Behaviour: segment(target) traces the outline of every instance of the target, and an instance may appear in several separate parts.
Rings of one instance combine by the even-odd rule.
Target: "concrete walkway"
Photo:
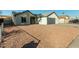
[[[79,48],[79,36],[74,40],[73,40],[71,44],[70,44],[68,48]]]

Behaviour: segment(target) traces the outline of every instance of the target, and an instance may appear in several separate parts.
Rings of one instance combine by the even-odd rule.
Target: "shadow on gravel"
[[[22,48],[36,48],[38,45],[40,41],[37,43],[36,43],[33,41],[32,41],[29,43],[24,45]]]

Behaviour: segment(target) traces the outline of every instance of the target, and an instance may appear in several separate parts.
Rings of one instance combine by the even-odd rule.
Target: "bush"
[[[70,20],[69,23],[79,23],[79,19],[73,19],[75,20]]]

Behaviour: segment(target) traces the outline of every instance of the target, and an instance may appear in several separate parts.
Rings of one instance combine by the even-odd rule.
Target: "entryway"
[[[21,23],[26,23],[26,17],[21,17]]]
[[[30,17],[30,24],[35,24],[36,22],[35,17]]]

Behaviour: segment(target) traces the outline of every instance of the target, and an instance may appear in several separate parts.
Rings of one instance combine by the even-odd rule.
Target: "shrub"
[[[75,20],[70,20],[69,23],[79,23],[79,19],[73,19]]]

